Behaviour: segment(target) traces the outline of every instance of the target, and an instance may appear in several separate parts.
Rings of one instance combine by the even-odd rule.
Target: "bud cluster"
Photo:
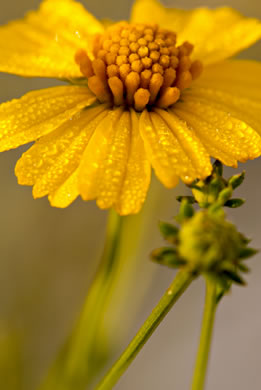
[[[245,284],[241,274],[248,271],[245,261],[258,251],[248,246],[250,241],[241,233],[237,229],[231,222],[227,221],[223,206],[232,207],[238,207],[243,204],[242,199],[232,199],[233,190],[243,182],[244,174],[232,176],[229,180],[225,180],[222,176],[222,167],[220,163],[216,162],[213,167],[213,173],[206,180],[193,183],[192,188],[194,196],[177,198],[181,203],[180,209],[176,219],[180,226],[162,222],[160,224],[160,230],[165,240],[172,245],[156,249],[152,253],[152,259],[161,264],[174,268],[185,268],[196,274],[203,274],[216,280],[221,288],[221,292],[228,290],[232,283]],[[196,211],[193,204],[197,204],[202,208]]]

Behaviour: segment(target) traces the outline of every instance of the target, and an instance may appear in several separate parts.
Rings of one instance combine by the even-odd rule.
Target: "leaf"
[[[237,266],[240,271],[246,273],[250,272],[250,271],[249,267],[245,266],[245,264],[239,263]]]
[[[195,198],[192,196],[177,196],[176,199],[179,202],[183,202],[181,201],[186,200],[189,202],[187,203],[193,204],[197,202]]]
[[[156,262],[162,265],[165,265],[172,268],[178,268],[178,267],[186,264],[186,262],[184,259],[180,258],[175,249],[170,247],[163,247],[155,250],[151,253],[151,259]]]
[[[218,199],[219,200],[217,201],[223,205],[228,201],[231,196],[233,192],[231,187],[228,187],[224,189],[219,193]]]
[[[220,176],[224,175],[223,174],[223,167],[222,163],[218,160],[216,160],[213,165],[213,171],[219,175]]]
[[[168,242],[175,243],[177,240],[177,236],[179,232],[179,229],[175,226],[169,223],[159,221],[159,229],[165,240],[170,241]]]
[[[223,205],[230,208],[236,208],[242,206],[245,202],[245,200],[240,198],[232,198],[234,199],[230,199]]]
[[[242,277],[235,272],[234,272],[230,270],[226,270],[222,272],[222,275],[234,282],[240,285],[246,285],[246,283]]]
[[[255,255],[259,252],[258,250],[250,247],[246,247],[246,248],[241,249],[239,256],[240,259],[243,260],[241,259],[246,259],[251,257]]]
[[[242,172],[242,173],[235,175],[230,178],[228,182],[230,186],[234,189],[235,189],[239,186],[241,185],[245,178],[245,171]]]
[[[194,209],[192,205],[186,200],[183,200],[181,203],[181,204],[178,216],[177,215],[176,219],[179,223],[183,223],[186,220],[192,217],[193,217],[194,213]]]

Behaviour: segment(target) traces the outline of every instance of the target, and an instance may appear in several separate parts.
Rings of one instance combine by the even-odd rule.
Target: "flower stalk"
[[[208,363],[214,324],[215,316],[217,305],[217,287],[215,282],[210,279],[206,281],[206,292],[205,305],[203,317],[202,322],[202,326],[198,352],[196,360],[195,368],[193,377],[191,390],[203,390],[205,382],[206,374]]]
[[[175,303],[188,287],[195,278],[195,273],[184,271],[179,271],[171,284],[162,297],[159,302],[126,349],[108,373],[97,387],[96,390],[111,390],[126,370],[149,338],[153,333]]]
[[[61,390],[86,389],[86,386],[90,385],[106,358],[107,354],[104,345],[106,342],[103,332],[103,317],[119,266],[119,258],[118,253],[121,237],[122,226],[123,218],[111,209],[109,215],[104,250],[100,264],[95,277],[90,288],[79,320],[71,336],[61,351],[42,386],[40,390]]]

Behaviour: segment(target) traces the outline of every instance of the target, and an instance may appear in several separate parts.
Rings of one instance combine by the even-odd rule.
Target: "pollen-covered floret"
[[[84,77],[88,78],[88,86],[101,102],[110,102],[117,106],[122,105],[133,106],[137,111],[141,111],[147,106],[156,106],[162,108],[166,108],[177,102],[182,91],[190,86],[193,80],[202,73],[202,64],[198,61],[192,62],[190,56],[193,50],[193,45],[187,42],[177,47],[175,33],[161,28],[157,25],[130,24],[125,21],[112,26],[102,35],[97,36],[94,42],[93,53],[93,58],[89,57],[85,50],[81,49],[74,55]]]

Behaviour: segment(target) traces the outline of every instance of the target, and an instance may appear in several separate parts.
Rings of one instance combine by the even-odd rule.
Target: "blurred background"
[[[47,199],[33,200],[30,187],[19,186],[14,175],[14,165],[26,146],[16,150],[0,154],[0,179],[1,183],[0,210],[0,387],[6,390],[34,390],[54,357],[57,350],[70,332],[83,304],[89,284],[94,274],[102,250],[107,214],[96,207],[95,203],[78,200],[65,210],[51,208]],[[233,287],[231,294],[225,298],[218,310],[206,389],[217,390],[221,389],[259,390],[261,386],[260,357],[261,345],[261,309],[260,305],[261,289],[261,256],[257,255],[250,263],[252,271],[247,277],[248,284],[246,288]],[[114,341],[117,346],[117,354],[124,348],[155,305],[174,276],[173,272],[150,262],[148,255],[152,249],[163,244],[157,226],[159,220],[170,220],[178,208],[174,196],[187,192],[183,184],[174,190],[167,190],[153,179],[148,199],[141,215],[137,217],[128,217],[129,230],[135,229],[140,242],[137,246],[137,255],[126,256],[118,291],[126,290],[117,306],[121,329]],[[200,280],[194,283],[166,318],[115,388],[119,390],[169,389],[188,390],[197,347],[204,296],[204,283]],[[240,209],[229,212],[229,217],[245,234],[253,239],[253,246],[261,248],[261,209],[259,205],[261,189],[260,172],[261,164],[260,159],[239,167],[238,171],[247,169],[247,177],[237,195],[247,199],[246,205]],[[56,85],[54,81],[42,79],[25,79],[10,75],[0,74],[0,103],[18,97],[30,90]],[[195,1],[189,0],[170,0],[164,4],[186,8],[201,6],[214,7],[224,5],[235,7],[246,15],[261,18],[260,0],[228,0],[224,2],[216,0]],[[82,2],[97,18],[127,19],[131,8],[132,0],[87,0]],[[38,6],[41,1],[31,0],[0,2],[0,24],[21,17],[25,12]],[[240,56],[260,60],[261,44],[257,44]],[[130,237],[134,244],[137,240],[131,232]],[[231,169],[226,169],[228,175],[236,172]]]

